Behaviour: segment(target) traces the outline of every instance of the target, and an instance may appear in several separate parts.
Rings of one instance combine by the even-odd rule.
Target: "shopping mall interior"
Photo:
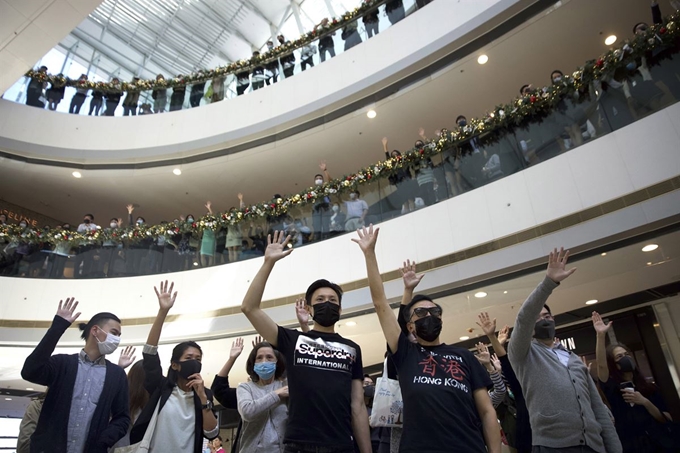
[[[477,323],[480,311],[511,327],[523,302],[543,278],[549,251],[564,246],[577,270],[549,299],[560,342],[587,365],[595,361],[596,336],[590,316],[594,310],[613,323],[608,341],[627,344],[647,381],[657,386],[674,420],[680,416],[680,1],[629,0],[402,0],[35,0],[1,0],[0,15],[0,279],[0,452],[16,452],[19,425],[29,403],[46,389],[21,377],[24,363],[52,323],[60,299],[76,297],[84,321],[99,312],[114,312],[122,321],[121,347],[135,346],[139,358],[159,306],[153,286],[172,280],[179,294],[162,332],[158,352],[165,368],[175,345],[190,339],[203,349],[202,373],[207,387],[227,360],[233,342],[241,337],[247,347],[229,375],[232,386],[247,380],[246,357],[257,334],[240,305],[264,258],[267,232],[287,231],[293,252],[272,273],[262,299],[263,310],[280,326],[298,328],[295,303],[311,282],[325,277],[345,290],[337,332],[361,346],[365,374],[381,376],[386,343],[372,300],[356,229],[371,224],[381,227],[376,253],[387,297],[396,315],[403,289],[400,269],[408,258],[424,276],[415,293],[429,296],[443,308],[441,341],[471,350],[487,338]],[[222,438],[233,439],[240,421],[237,410],[217,407]],[[60,339],[55,354],[78,354],[83,344],[75,324]],[[650,24],[636,34],[638,23]]]

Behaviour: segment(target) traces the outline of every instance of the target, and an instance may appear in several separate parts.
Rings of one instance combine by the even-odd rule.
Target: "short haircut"
[[[424,147],[424,142],[421,140],[416,140],[415,145],[416,148],[423,147]]]
[[[633,33],[635,33],[637,28],[642,25],[643,26],[647,26],[648,28],[648,24],[645,22],[640,22],[636,24],[635,24],[633,28]]]
[[[527,88],[529,88],[529,84],[527,84],[523,85],[520,89],[520,94],[524,95],[524,90]]]
[[[203,356],[203,352],[201,348],[196,342],[192,341],[187,341],[180,343],[173,348],[171,359],[171,363],[175,363],[179,364],[181,358],[185,351],[189,348],[196,348]],[[178,376],[179,376],[177,371],[172,369],[171,365],[168,370],[167,376],[168,380],[172,384],[176,384]]]
[[[356,193],[358,197],[359,195],[360,197],[360,193],[358,189],[354,189],[349,193]]]
[[[90,217],[92,221],[93,220],[95,219],[95,218],[93,214],[85,214],[84,218],[85,217]]]
[[[111,222],[116,221],[114,222],[118,222],[118,219],[116,218],[111,218],[110,221]]]
[[[305,298],[307,305],[312,305],[312,297],[315,291],[321,288],[329,288],[333,290],[338,297],[339,306],[341,304],[343,292],[340,286],[325,279],[319,279],[312,283],[308,288],[305,295]]]
[[[82,332],[80,337],[84,340],[88,339],[91,328],[96,325],[100,327],[107,323],[109,320],[113,320],[119,323],[121,323],[120,319],[115,315],[111,313],[107,312],[100,312],[95,315],[86,323],[80,323],[79,328]]]
[[[320,174],[316,174],[314,178],[316,179],[317,177],[322,179],[324,178],[323,175]]]
[[[142,216],[138,216],[137,219],[137,220],[141,220],[140,219],[145,223],[146,223],[146,221]]]
[[[274,378],[277,379],[281,378],[285,372],[285,358],[281,353],[268,342],[264,341],[255,345],[255,346],[249,355],[246,364],[246,371],[253,382],[257,382],[261,379],[254,369],[255,362],[259,349],[265,347],[271,347],[277,360]]]
[[[460,122],[458,121],[462,119],[466,120],[466,117],[463,115],[459,115],[456,119],[456,123]]]
[[[430,297],[425,295],[421,294],[414,296],[407,306],[405,312],[404,310],[405,322],[409,322],[412,316],[412,310],[414,305],[420,302],[424,301],[428,301],[433,303],[443,311],[442,306],[437,303],[433,301]]]
[[[564,73],[560,70],[553,70],[551,73],[551,79],[553,75],[558,74],[562,76],[564,76]]]

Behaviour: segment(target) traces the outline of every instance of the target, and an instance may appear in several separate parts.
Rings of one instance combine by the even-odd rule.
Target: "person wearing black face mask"
[[[523,304],[518,313],[512,339],[508,347],[508,356],[522,388],[530,418],[532,433],[533,453],[578,452],[620,453],[622,448],[607,410],[586,367],[578,356],[555,344],[555,322],[549,307],[545,304],[552,291],[563,281],[575,272],[576,268],[566,269],[569,251],[555,249],[550,255],[546,276]]]
[[[656,386],[648,381],[642,374],[634,361],[632,352],[623,344],[612,344],[605,346],[608,332],[612,326],[612,321],[605,323],[597,312],[592,312],[593,326],[597,334],[596,353],[597,374],[601,389],[609,402],[616,424],[616,429],[625,453],[650,453],[663,451],[661,443],[663,434],[659,428],[671,419],[666,411],[666,406]]]
[[[213,395],[210,389],[205,388],[201,374],[203,353],[199,345],[192,341],[186,341],[177,345],[173,350],[170,367],[167,376],[163,376],[160,359],[157,350],[163,324],[177,297],[177,292],[173,293],[174,283],[170,283],[166,280],[158,288],[154,287],[159,303],[159,310],[143,349],[143,366],[145,374],[144,387],[150,395],[149,401],[137,419],[130,433],[131,445],[140,442],[143,438],[153,414],[159,410],[157,422],[151,441],[150,452],[186,452],[201,453],[204,439],[212,440],[219,435],[219,427],[213,408]]]
[[[359,239],[351,239],[360,246],[365,258],[371,295],[391,356],[397,369],[404,405],[403,431],[399,451],[403,453],[430,452],[482,452],[499,453],[501,449],[500,428],[487,390],[493,386],[489,375],[471,352],[467,349],[445,344],[440,341],[442,326],[442,309],[427,296],[417,295],[404,305],[408,299],[404,296],[400,310],[408,330],[418,341],[414,344],[401,329],[386,297],[375,253],[375,246],[379,231],[371,226],[358,231]],[[402,271],[406,289],[414,288],[422,277],[415,274],[415,264],[407,260]]]
[[[260,335],[288,358],[287,374],[290,398],[288,424],[284,441],[286,452],[306,452],[349,453],[354,451],[353,438],[357,441],[360,453],[371,453],[371,447],[367,412],[364,401],[362,355],[359,345],[335,333],[335,326],[340,319],[342,290],[339,286],[326,280],[318,280],[310,285],[305,294],[306,306],[314,321],[314,328],[307,333],[278,326],[260,307],[267,280],[276,262],[288,256],[294,250],[288,247],[292,236],[285,237],[283,232],[276,231],[269,238],[262,266],[253,280],[242,302],[241,309]]]

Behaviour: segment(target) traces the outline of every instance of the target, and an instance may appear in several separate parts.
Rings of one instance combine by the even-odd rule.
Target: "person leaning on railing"
[[[79,114],[81,108],[87,96],[89,89],[87,86],[81,86],[76,87],[76,94],[72,97],[69,109],[69,113]],[[81,84],[84,84],[88,78],[86,74],[82,74],[78,79]]]
[[[154,100],[154,104],[153,113],[164,113],[167,102],[167,88],[155,88],[152,92],[152,97]],[[165,81],[163,74],[158,74],[156,78],[156,82]]]
[[[122,105],[124,109],[123,116],[128,116],[130,115],[135,116],[137,113],[138,103],[140,95],[140,91],[137,89],[129,89],[127,93]],[[140,80],[139,77],[133,77],[132,82],[134,84]]]
[[[319,53],[321,62],[324,62],[326,59],[326,51],[329,55],[332,59],[335,55],[335,52],[333,36],[336,34],[333,32],[320,37],[318,45],[319,49]],[[324,27],[328,26],[329,20],[325,17],[316,28],[317,31],[322,32]]]

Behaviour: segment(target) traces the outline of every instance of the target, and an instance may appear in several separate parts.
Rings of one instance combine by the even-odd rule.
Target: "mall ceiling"
[[[482,114],[495,105],[515,97],[520,86],[526,83],[542,86],[548,83],[550,72],[557,68],[569,72],[608,49],[603,40],[611,33],[619,37],[619,42],[630,35],[634,23],[651,20],[650,3],[638,0],[565,0],[475,53],[377,103],[377,117],[369,120],[362,109],[325,125],[277,142],[227,156],[182,166],[182,176],[173,176],[172,166],[140,170],[85,170],[81,179],[72,178],[70,168],[36,165],[0,158],[0,196],[6,200],[60,220],[75,222],[86,212],[92,211],[98,219],[124,216],[127,203],[139,205],[137,212],[152,223],[190,212],[200,214],[206,201],[210,199],[217,210],[225,210],[237,204],[236,193],[243,192],[248,203],[269,199],[275,192],[284,194],[300,191],[310,185],[321,161],[326,161],[332,176],[342,176],[383,158],[381,139],[387,135],[392,149],[409,149],[417,138],[418,127],[423,126],[431,137],[435,129],[453,126],[456,115],[463,114],[469,117]],[[489,55],[489,62],[482,66],[475,61],[480,53]],[[667,1],[660,4],[666,14],[671,10]]]

